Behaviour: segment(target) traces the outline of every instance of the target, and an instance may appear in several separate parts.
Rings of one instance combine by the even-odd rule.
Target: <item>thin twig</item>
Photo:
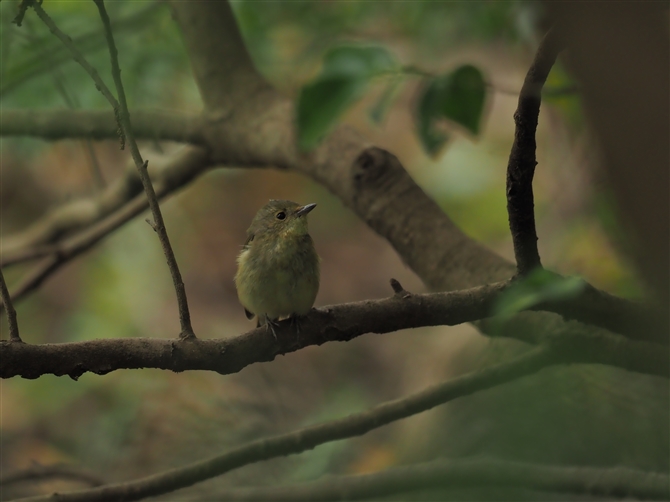
[[[554,27],[544,37],[538,49],[534,60],[527,74],[519,96],[518,107],[514,115],[516,125],[514,142],[510,154],[507,170],[507,207],[518,273],[524,275],[534,269],[542,266],[537,245],[532,184],[536,163],[536,143],[535,136],[540,108],[541,90],[561,48],[558,32]]]
[[[352,414],[344,418],[304,428],[293,432],[255,441],[211,458],[130,482],[107,485],[97,488],[30,498],[23,501],[77,502],[81,501],[92,502],[113,500],[119,502],[133,501],[174,491],[220,475],[248,464],[310,450],[321,444],[358,436],[398,420],[412,416],[458,398],[536,373],[546,367],[561,363],[561,359],[557,357],[547,347],[537,347],[507,362],[494,365],[430,387],[422,391],[403,398],[383,403],[367,411]]]
[[[126,137],[149,203],[155,225],[155,230],[158,235],[172,276],[177,298],[181,329],[180,338],[191,338],[195,336],[191,324],[187,298],[185,288],[174,253],[171,246],[156,194],[147,170],[147,161],[143,160],[132,132],[131,121],[121,77],[121,71],[118,61],[118,52],[114,40],[110,20],[102,0],[94,0],[102,20],[107,40],[111,59],[112,73],[118,95],[120,107],[117,112]]]
[[[14,308],[10,294],[7,288],[5,280],[0,268],[0,297],[2,300],[7,317],[9,328],[9,337],[11,342],[22,342],[19,331],[16,312]]]

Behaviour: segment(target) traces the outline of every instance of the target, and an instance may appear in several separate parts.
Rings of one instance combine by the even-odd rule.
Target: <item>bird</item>
[[[274,329],[278,320],[288,317],[299,329],[298,320],[312,309],[318,292],[320,280],[320,260],[308,231],[307,215],[316,207],[315,203],[300,205],[292,201],[272,199],[258,211],[247,231],[247,238],[237,258],[237,271],[234,279],[238,297],[248,319],[257,318],[257,327],[265,325],[276,339],[277,335]]]

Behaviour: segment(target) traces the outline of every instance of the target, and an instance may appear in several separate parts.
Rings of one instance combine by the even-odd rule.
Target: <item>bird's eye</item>
[[[280,220],[284,220],[286,217],[286,216],[285,212],[281,211],[276,214],[276,218]]]

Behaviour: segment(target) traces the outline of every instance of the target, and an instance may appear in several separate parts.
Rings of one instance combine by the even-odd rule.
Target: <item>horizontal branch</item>
[[[334,476],[313,482],[289,486],[220,490],[206,497],[207,502],[222,502],[227,501],[244,502],[319,501],[375,499],[387,496],[413,492],[470,488],[479,489],[508,487],[577,495],[604,496],[615,498],[666,500],[670,497],[670,477],[666,474],[621,467],[610,468],[574,467],[535,464],[487,458],[465,458],[467,459],[442,460],[391,468],[374,474],[342,476]]]
[[[186,341],[174,339],[142,338],[102,339],[71,343],[34,345],[0,342],[1,365],[0,378],[16,377],[35,378],[45,374],[68,375],[75,379],[86,372],[105,374],[118,369],[156,368],[178,372],[188,370],[209,370],[224,374],[234,373],[251,364],[273,360],[276,356],[296,351],[311,345],[319,345],[331,341],[347,341],[367,333],[386,333],[409,328],[442,325],[454,325],[483,319],[490,315],[492,305],[499,293],[506,287],[506,282],[454,292],[415,295],[402,291],[389,298],[336,305],[315,309],[300,322],[300,333],[297,337],[289,321],[281,322],[277,330],[277,340],[263,327],[231,338]],[[573,322],[566,326],[566,330],[550,339],[568,361],[607,364],[635,371],[667,377],[670,371],[666,347],[646,342],[632,342],[620,337]],[[521,333],[512,332],[504,336],[523,337]]]
[[[251,442],[217,456],[130,482],[107,485],[92,489],[23,499],[24,502],[48,501],[53,502],[100,502],[104,501],[127,502],[172,492],[252,463],[306,451],[324,443],[359,436],[387,424],[422,412],[455,399],[535,373],[546,367],[561,362],[547,349],[539,346],[507,362],[494,365],[430,387],[422,391],[403,398],[383,403],[363,412],[352,414],[344,418],[307,427],[293,432]]]
[[[52,140],[88,138],[97,140],[118,139],[118,126],[112,110],[73,110],[69,109],[49,110],[10,110],[4,109],[0,118],[0,134],[5,137],[14,136],[21,136]],[[133,110],[133,132],[137,139],[180,142],[206,146],[203,128],[203,121],[200,115],[188,114],[175,111],[143,110]]]

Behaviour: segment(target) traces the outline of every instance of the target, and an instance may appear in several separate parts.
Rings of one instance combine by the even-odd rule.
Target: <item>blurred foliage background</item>
[[[85,466],[108,481],[124,480],[175,467],[259,437],[342,416],[497,361],[520,350],[520,342],[486,339],[469,326],[413,330],[310,348],[229,376],[195,372],[179,374],[150,370],[116,372],[103,377],[86,374],[77,381],[47,376],[34,381],[14,379],[1,382],[1,467],[3,471],[62,462]],[[324,51],[338,43],[372,42],[385,47],[401,62],[438,75],[465,63],[481,69],[488,83],[485,115],[478,138],[446,125],[450,140],[438,155],[427,156],[416,136],[414,118],[420,83],[410,78],[398,92],[382,124],[372,122],[368,113],[384,89],[377,83],[340,120],[396,154],[425,191],[436,200],[463,230],[510,260],[513,256],[505,206],[505,170],[512,140],[517,95],[545,24],[540,4],[533,2],[478,2],[250,1],[232,2],[246,41],[259,70],[282,91],[294,97],[318,73]],[[489,390],[351,440],[330,443],[303,454],[249,466],[164,500],[206,500],[220,485],[285,483],[314,479],[326,473],[364,473],[411,461],[486,453],[521,460],[582,465],[626,465],[668,471],[668,382],[607,368],[577,366],[547,370],[534,377]],[[316,306],[390,295],[389,278],[395,277],[411,292],[425,289],[386,242],[373,233],[323,187],[295,174],[269,170],[241,170],[233,167],[211,171],[162,204],[167,226],[185,280],[195,331],[202,338],[233,336],[252,327],[238,304],[232,279],[245,230],[257,210],[271,197],[318,203],[309,224],[322,260],[322,284]],[[549,78],[538,131],[538,165],[535,187],[540,253],[546,266],[565,274],[577,274],[613,294],[636,298],[643,293],[620,249],[625,244],[597,166],[597,157],[575,92],[556,92],[574,85],[559,63]],[[61,342],[108,337],[176,337],[178,324],[175,295],[157,238],[140,217],[50,278],[38,292],[17,306],[23,338],[30,343]],[[10,235],[66,201],[95,195],[103,184],[121,175],[130,158],[115,142],[61,141],[52,144],[32,139],[2,138],[1,234]],[[178,29],[162,2],[109,1],[130,107],[198,111],[201,105]],[[22,29],[11,24],[18,2],[1,2],[1,108],[107,108],[107,103],[62,46],[29,10]],[[111,82],[107,49],[93,2],[45,1],[44,8],[85,54],[107,82]],[[3,497],[76,487],[72,482],[44,482],[5,489]],[[150,163],[181,147],[157,141],[140,144]],[[439,495],[444,499],[490,498],[491,493],[461,491]],[[29,267],[17,266],[5,271],[10,288]],[[496,492],[496,498],[533,498],[533,494]]]

